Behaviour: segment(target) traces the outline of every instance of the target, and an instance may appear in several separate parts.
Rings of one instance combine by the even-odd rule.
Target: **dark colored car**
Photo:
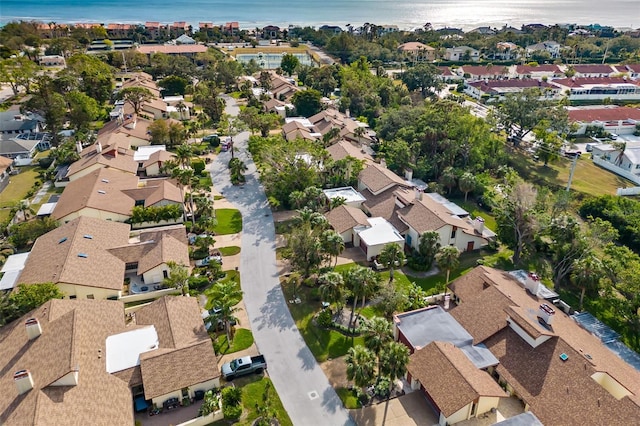
[[[178,398],[174,397],[167,400],[163,403],[163,408],[166,410],[172,410],[170,409],[178,408],[180,405]]]

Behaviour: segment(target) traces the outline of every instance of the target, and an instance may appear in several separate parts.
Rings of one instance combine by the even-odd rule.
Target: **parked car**
[[[262,374],[267,368],[267,364],[264,355],[259,355],[254,357],[247,356],[235,359],[228,363],[223,364],[221,368],[221,374],[225,380],[230,381],[237,377],[253,373]]]
[[[213,147],[217,147],[220,143],[220,138],[218,134],[211,134],[202,138],[202,142],[204,142],[208,143]]]
[[[212,262],[216,262],[220,264],[222,264],[223,263],[221,254],[214,254],[209,256],[208,256],[203,259],[196,260],[195,265],[199,267],[206,266],[210,264]]]
[[[178,408],[180,405],[178,398],[174,397],[167,400],[163,403],[163,408],[166,410],[172,410],[170,409]]]

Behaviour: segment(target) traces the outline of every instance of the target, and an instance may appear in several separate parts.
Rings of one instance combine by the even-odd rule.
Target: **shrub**
[[[329,328],[332,324],[332,314],[331,310],[327,309],[325,309],[318,314],[317,318],[317,322],[320,327],[325,328]]]
[[[189,288],[192,289],[197,290],[201,290],[206,287],[209,283],[209,281],[208,277],[204,276],[193,276],[189,278]]]
[[[38,160],[38,165],[43,169],[48,169],[51,165],[53,162],[53,158],[49,157],[45,157]]]
[[[194,172],[194,174],[199,175],[201,175],[205,168],[205,162],[200,159],[196,159],[198,160],[193,160],[191,163],[191,167],[193,168]]]
[[[242,395],[242,391],[240,388],[232,387],[227,387],[222,390],[222,396],[223,404],[229,406],[239,405],[241,403]]]
[[[374,388],[374,394],[379,397],[384,398],[388,397],[390,394],[390,384],[391,384],[389,379],[390,378],[382,376],[384,377],[380,377],[376,384]]]
[[[224,418],[230,420],[234,420],[239,419],[242,413],[242,407],[238,405],[234,406],[230,406],[226,405],[223,402],[223,410],[222,408]]]

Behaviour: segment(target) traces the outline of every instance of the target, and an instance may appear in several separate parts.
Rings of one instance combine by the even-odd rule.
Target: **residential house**
[[[525,50],[528,56],[531,56],[534,52],[545,51],[549,53],[550,57],[554,59],[559,57],[560,53],[561,45],[554,41],[549,40],[542,42],[527,46]]]
[[[275,39],[279,38],[280,33],[281,29],[277,26],[272,25],[268,25],[262,28],[262,38],[267,39]]]
[[[577,64],[571,66],[575,72],[575,77],[579,78],[600,77],[610,77],[615,75],[616,73],[612,67],[612,66],[604,64]]]
[[[437,232],[439,236],[439,242],[442,246],[449,245],[456,246],[460,252],[476,250],[486,245],[496,235],[490,230],[485,228],[483,218],[470,219],[467,212],[437,194],[425,194],[418,190],[408,189],[397,189],[394,193],[395,203],[394,214],[401,223],[405,225],[402,233],[405,237],[406,244],[414,250],[418,249],[421,236],[426,232],[431,231]]]
[[[477,50],[467,46],[457,46],[459,47],[447,48],[445,51],[444,59],[448,61],[467,61],[478,62],[480,59],[480,52]]]
[[[170,36],[176,38],[186,34],[188,32],[189,28],[188,24],[184,21],[177,21],[172,24],[169,28]]]
[[[0,421],[4,424],[31,424],[35,425],[66,424],[72,420],[80,424],[109,424],[128,425],[134,423],[134,401],[139,405],[140,399],[143,407],[153,403],[160,406],[171,397],[194,397],[196,391],[206,391],[219,385],[219,372],[216,367],[216,358],[208,335],[200,318],[197,299],[183,297],[164,297],[139,310],[133,320],[125,314],[122,302],[102,300],[51,300],[11,324],[0,329],[0,339],[4,342],[0,349],[0,387],[4,390],[0,395]]]
[[[638,79],[640,76],[640,64],[627,64],[625,65],[617,65],[614,67],[617,72],[617,73],[621,74],[626,75],[632,79]]]
[[[12,159],[7,158],[3,156],[0,156],[0,193],[5,189],[9,182],[14,162]]]
[[[335,161],[341,160],[345,158],[350,157],[363,161],[366,163],[373,163],[373,159],[370,152],[370,148],[365,145],[357,146],[353,143],[342,139],[326,148],[331,158]]]
[[[137,175],[141,177],[156,177],[164,175],[167,173],[163,168],[166,163],[174,159],[175,155],[163,149],[154,149],[158,147],[164,148],[164,146],[153,145],[146,147],[140,147],[134,154],[134,160],[138,165]],[[148,150],[143,148],[149,148]]]
[[[128,224],[87,217],[79,217],[40,237],[36,240],[17,282],[19,284],[34,284],[53,281],[67,297],[74,299],[117,299],[125,294],[124,282],[126,277],[132,280],[128,293],[145,292],[141,287],[147,285],[147,292],[155,283],[158,287],[170,272],[168,262],[172,261],[189,266],[188,247],[185,228],[181,226],[164,229],[153,229],[132,233]],[[133,283],[143,284],[137,286]]]
[[[477,27],[467,32],[471,33],[475,33],[483,35],[495,35],[496,33],[496,29],[492,29],[492,28],[487,26],[483,26],[481,27]]]
[[[151,116],[156,120],[161,119],[165,119],[169,118],[169,114],[168,105],[160,99],[152,99],[143,103],[141,108],[141,112],[147,114]]]
[[[231,35],[235,35],[239,33],[240,29],[239,27],[239,23],[236,21],[232,21],[234,22],[229,22],[225,23],[222,27],[223,31]]]
[[[152,40],[162,39],[166,37],[168,32],[168,28],[166,25],[162,25],[158,22],[154,21],[147,21],[144,26],[147,33],[148,33]]]
[[[31,164],[31,159],[37,151],[42,151],[50,148],[51,135],[48,133],[23,133],[8,139],[4,138],[0,139],[0,156],[16,160],[16,165],[20,166]],[[4,135],[6,137],[11,135]]]
[[[352,187],[345,187],[326,189],[322,191],[331,205],[332,200],[339,199],[344,200],[344,205],[359,208],[365,200],[363,196]]]
[[[343,31],[341,27],[332,25],[322,25],[319,29],[319,31],[328,32],[337,35],[341,33]]]
[[[51,67],[66,67],[66,62],[64,57],[60,55],[46,55],[38,57],[38,62],[40,66]]]
[[[142,206],[146,207],[173,204],[182,206],[183,200],[182,192],[172,181],[164,179],[149,179],[142,181],[134,174],[108,168],[100,168],[69,183],[62,194],[52,214],[52,218],[63,223],[68,222],[80,216],[88,216],[116,222],[126,222],[130,217],[134,206]]]
[[[626,107],[611,105],[605,106],[573,107],[567,107],[569,119],[572,122],[577,124],[578,128],[575,134],[584,134],[587,127],[592,126],[600,127],[608,132],[620,135],[631,134],[636,131],[636,127],[640,122],[640,109],[636,108]]]
[[[398,46],[398,50],[402,53],[412,62],[433,62],[436,58],[436,54],[437,50],[429,45],[424,44],[420,42],[408,42],[402,44]]]
[[[174,43],[178,45],[184,45],[184,44],[188,45],[192,45],[196,44],[196,40],[186,34],[183,34],[178,37],[172,41]]]
[[[353,119],[333,108],[328,108],[308,118],[316,132],[324,135],[329,132],[334,128],[340,129],[338,136],[345,139],[360,145],[369,145],[377,140],[375,132],[370,129],[368,124],[357,121]]]
[[[477,368],[469,358],[458,348],[450,343],[435,341],[418,350],[410,356],[409,363],[407,369],[413,381],[419,384],[420,389],[431,404],[439,418],[439,424],[444,426],[473,418],[496,409],[501,398],[507,397],[506,393],[488,373]]]
[[[455,70],[461,75],[463,75],[466,80],[472,80],[489,79],[493,80],[498,79],[508,78],[509,74],[509,68],[502,66],[495,66],[491,65],[485,66],[476,66],[464,65]]]
[[[509,61],[518,59],[520,56],[519,49],[517,45],[513,43],[504,41],[496,43],[496,48],[493,54],[493,58],[498,60]]]
[[[295,108],[293,104],[287,103],[274,98],[272,98],[267,101],[263,103],[263,105],[265,112],[278,114],[280,117],[285,118],[287,115],[288,111],[293,111]]]
[[[621,151],[619,147],[609,144],[597,144],[593,145],[592,159],[594,163],[624,177],[640,186],[640,145],[636,142],[627,142],[624,147],[624,151]]]
[[[616,100],[635,101],[640,100],[640,82],[622,77],[601,77],[583,78],[571,77],[573,78],[555,79],[550,82],[562,89],[563,93],[568,94],[569,100],[600,100],[604,101],[605,99]]]
[[[269,91],[272,97],[276,99],[290,103],[291,99],[296,92],[300,90],[295,84],[295,81],[278,75],[274,72],[270,72],[271,76],[271,81]]]
[[[553,64],[546,64],[544,65],[539,65],[535,66],[529,65],[517,65],[515,68],[515,73],[512,75],[517,78],[531,78],[535,79],[554,78],[565,76],[561,69],[557,65]]]
[[[107,36],[111,39],[124,39],[132,37],[132,36],[135,31],[137,26],[133,24],[109,23],[106,28]]]
[[[354,237],[353,244],[360,247],[364,253],[368,261],[374,261],[388,244],[394,244],[403,245],[404,239],[395,227],[385,219],[380,217],[367,218],[367,224],[362,226],[357,226],[353,229]]]
[[[9,110],[0,112],[0,135],[16,135],[24,133],[34,133],[41,132],[43,128],[42,125],[44,121],[43,119],[29,115],[24,115],[15,110]]]
[[[440,72],[439,78],[448,83],[455,82],[462,80],[462,76],[459,75],[452,72],[450,68],[445,66],[439,66],[437,67]]]
[[[288,120],[282,127],[282,134],[285,139],[289,141],[292,141],[298,138],[308,140],[315,141],[321,138],[321,135],[313,130],[312,126],[307,126],[299,120]]]
[[[354,244],[356,235],[354,228],[369,226],[368,218],[364,212],[361,209],[347,205],[341,205],[326,213],[325,216],[332,227],[335,231],[340,234],[344,242]]]
[[[498,366],[486,368],[496,381],[503,384],[508,392],[522,401],[525,410],[530,411],[544,424],[633,424],[640,416],[640,371],[629,363],[640,364],[631,351],[609,345],[590,331],[588,324],[579,322],[580,317],[567,315],[559,309],[555,309],[552,303],[558,296],[552,292],[538,290],[543,286],[538,279],[527,280],[523,286],[512,274],[486,267],[480,266],[449,284],[456,305],[449,311],[456,320],[473,338],[474,344],[483,344],[499,361]],[[452,383],[449,376],[440,384],[447,387]],[[618,353],[630,353],[623,358]],[[549,298],[543,295],[550,292]]]
[[[74,181],[100,169],[104,168],[116,170],[136,176],[137,166],[133,158],[134,152],[117,144],[102,146],[101,141],[84,149],[79,153],[80,159],[71,164],[68,168],[65,177],[67,181]],[[58,186],[66,186],[66,181],[65,183]]]
[[[560,95],[561,89],[545,81],[533,79],[508,79],[506,80],[483,80],[465,83],[465,93],[477,99],[488,98],[502,99],[506,94],[513,93],[518,93],[528,89],[539,89],[541,93],[540,99],[553,99]]]

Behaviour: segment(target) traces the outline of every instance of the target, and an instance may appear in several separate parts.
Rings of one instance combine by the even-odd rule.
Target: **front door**
[[[474,248],[474,243],[473,241],[469,241],[467,244],[466,252],[467,251],[472,251]]]

